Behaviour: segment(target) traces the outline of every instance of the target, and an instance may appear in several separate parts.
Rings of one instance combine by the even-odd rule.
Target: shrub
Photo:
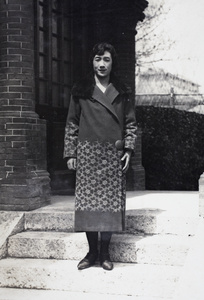
[[[146,189],[153,190],[198,190],[198,181],[200,176],[204,171],[204,115],[178,110],[171,108],[166,108],[147,106],[138,106],[136,109],[136,115],[138,124],[142,130],[142,162],[145,169],[146,177]]]

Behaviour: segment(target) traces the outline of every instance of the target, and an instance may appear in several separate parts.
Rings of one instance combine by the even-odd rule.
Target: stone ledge
[[[204,222],[203,218],[200,218],[199,226],[198,226],[196,234],[193,238],[191,247],[189,251],[183,268],[181,274],[175,294],[173,300],[203,300],[204,296],[204,284],[203,286],[204,273]]]
[[[168,215],[168,213],[161,211],[157,209],[134,209],[126,211],[126,233],[139,234],[171,234],[187,236],[190,235],[194,235],[196,230],[199,218],[198,217],[182,216],[184,217]],[[36,230],[43,231],[47,230],[52,231],[74,232],[74,208],[70,205],[69,211],[66,207],[62,211],[52,209],[38,210],[31,212],[25,213],[25,226],[27,230]]]
[[[110,253],[112,260],[118,262],[147,264],[182,265],[184,262],[185,258],[190,246],[191,238],[170,235],[162,236],[147,236],[131,235],[125,234],[121,235],[114,234],[111,241],[110,248]],[[51,259],[78,260],[82,259],[88,251],[88,247],[85,235],[84,233],[39,232],[31,232],[27,231],[16,235],[9,238],[8,247],[8,255],[11,257]]]
[[[10,236],[20,232],[24,230],[24,213],[16,212],[4,212],[0,211],[0,259],[6,256],[7,252],[7,240],[9,237]]]
[[[0,299],[3,300],[32,300],[36,299],[41,300],[54,300],[58,299],[63,300],[94,300],[92,299],[102,300],[106,299],[107,300],[164,300],[164,298],[139,296],[130,298],[130,295],[124,295],[120,294],[120,287],[118,293],[119,294],[109,294],[109,291],[105,291],[107,292],[103,294],[88,292],[80,292],[76,291],[74,292],[70,291],[48,290],[29,289],[7,288],[0,288]]]
[[[160,297],[164,299],[171,298],[174,292],[180,273],[181,267],[163,266],[115,263],[115,268],[110,272],[104,270],[98,265],[83,271],[77,271],[77,261],[73,261],[24,259],[5,259],[0,262],[0,286],[34,289],[54,290],[78,292],[91,293],[95,293],[104,295],[104,299],[109,299],[107,295],[122,295],[150,297]]]

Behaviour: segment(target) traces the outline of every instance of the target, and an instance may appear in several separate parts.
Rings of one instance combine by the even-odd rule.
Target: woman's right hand
[[[67,161],[67,166],[69,170],[76,170],[76,158],[69,158]]]

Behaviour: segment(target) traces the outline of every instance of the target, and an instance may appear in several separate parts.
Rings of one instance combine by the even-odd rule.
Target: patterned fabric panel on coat
[[[124,229],[123,220],[124,220],[125,204],[125,176],[122,171],[122,167],[121,158],[122,152],[117,150],[114,144],[108,143],[110,142],[105,143],[85,141],[79,141],[77,148],[77,164],[76,187],[76,199],[75,230],[78,231],[120,231]]]
[[[73,123],[74,122],[69,122],[65,128],[64,148],[64,150],[63,157],[76,157],[77,153],[77,137],[79,129],[79,126]]]

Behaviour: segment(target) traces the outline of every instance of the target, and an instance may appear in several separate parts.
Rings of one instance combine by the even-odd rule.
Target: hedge
[[[138,124],[142,130],[142,164],[145,169],[146,183],[146,189],[153,190],[198,190],[198,181],[200,176],[204,171],[204,115],[190,112],[177,110],[173,108],[166,108],[147,106],[138,106],[136,109],[136,115]]]

